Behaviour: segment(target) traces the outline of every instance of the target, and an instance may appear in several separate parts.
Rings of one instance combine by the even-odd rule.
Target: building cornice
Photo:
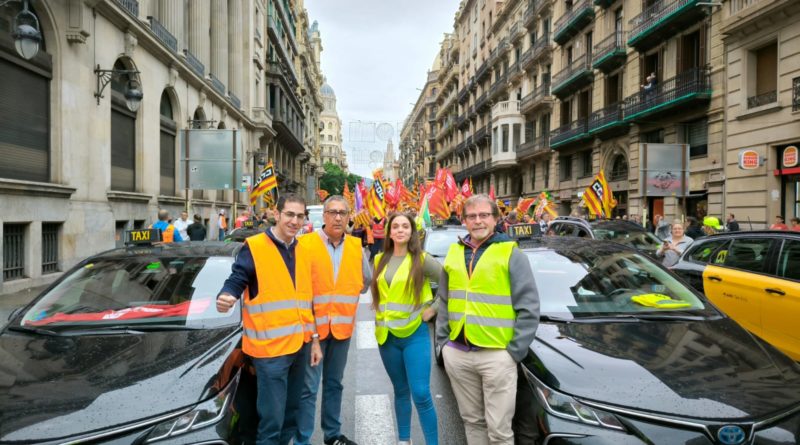
[[[6,179],[0,179],[0,195],[17,195],[34,196],[55,198],[68,199],[76,192],[76,188],[53,183],[46,183],[29,181]]]

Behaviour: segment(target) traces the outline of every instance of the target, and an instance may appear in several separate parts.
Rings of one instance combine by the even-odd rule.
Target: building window
[[[691,122],[685,125],[685,137],[686,141],[690,146],[690,158],[707,156],[708,151],[707,147],[708,135],[708,121],[706,117],[697,121]]]
[[[532,191],[535,191],[536,187],[536,164],[535,162],[531,164],[531,187]]]
[[[59,236],[61,223],[42,223],[42,274],[57,272],[59,271],[58,261],[59,257]]]
[[[4,224],[3,229],[3,280],[8,281],[25,278],[25,233],[27,224]]]
[[[9,2],[6,6],[0,8],[0,31],[4,36],[0,41],[0,50],[5,55],[0,61],[0,130],[0,177],[11,179],[44,182],[50,182],[50,80],[52,76],[52,60],[50,55],[46,53],[44,39],[40,44],[40,52],[32,59],[25,62],[18,56],[11,38],[7,38],[13,25],[15,16],[21,9],[21,3]],[[28,8],[35,14],[33,7]]]
[[[136,122],[136,114],[129,111],[126,104],[124,93],[129,80],[127,75],[112,78],[111,85],[111,190],[131,192],[135,191],[135,152],[136,140],[135,136]],[[121,70],[129,69],[120,59],[114,65],[114,69]]]
[[[507,125],[503,125],[501,126],[502,136],[502,151],[504,152],[508,152],[509,150],[509,146],[510,142],[509,137],[509,126]]]
[[[544,181],[544,187],[545,189],[549,188],[550,172],[548,161],[544,161],[542,169],[543,169]]]
[[[647,143],[664,143],[664,129],[652,130],[654,131],[647,132],[642,135],[642,142]]]
[[[749,72],[747,89],[748,93],[747,104],[747,108],[753,108],[768,104],[777,102],[777,79],[778,75],[777,70],[778,61],[777,46],[777,42],[773,42],[750,53],[748,59]]]
[[[588,150],[581,153],[582,177],[591,176],[593,171],[592,160],[592,151]]]
[[[628,177],[628,165],[624,155],[620,154],[615,157],[612,166],[610,181],[626,180]]]
[[[560,181],[565,181],[571,179],[572,168],[571,161],[571,156],[567,155],[568,156],[559,156],[559,168],[560,166],[559,177]]]
[[[176,168],[175,142],[177,126],[173,118],[173,114],[172,105],[167,91],[164,91],[161,96],[160,111],[160,194],[166,196],[174,196],[176,192],[175,176]]]

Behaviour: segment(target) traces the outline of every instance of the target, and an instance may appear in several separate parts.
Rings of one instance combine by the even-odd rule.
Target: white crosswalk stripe
[[[356,437],[355,441],[360,445],[390,445],[396,443],[396,437],[394,423],[394,415],[390,397],[388,394],[379,394],[377,395],[360,395],[356,396],[356,415],[355,417]]]
[[[357,349],[377,349],[378,345],[375,336],[375,321],[359,321],[356,325],[356,331]]]

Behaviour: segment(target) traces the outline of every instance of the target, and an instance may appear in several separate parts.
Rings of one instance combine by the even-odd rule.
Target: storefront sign
[[[783,168],[790,168],[794,167],[798,165],[798,148],[795,146],[789,146],[784,149],[783,154],[783,160],[782,164]]]
[[[750,149],[742,150],[739,155],[739,168],[745,170],[751,170],[760,167],[761,163],[761,158],[757,151]]]

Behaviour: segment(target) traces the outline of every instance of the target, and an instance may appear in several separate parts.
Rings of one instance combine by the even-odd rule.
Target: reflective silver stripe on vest
[[[513,328],[516,321],[512,319],[508,319],[485,317],[473,315],[468,315],[466,322],[468,324],[472,324],[489,327],[509,328]]]
[[[461,300],[467,299],[466,298],[466,291],[464,290],[448,290],[448,299]]]
[[[360,296],[338,295],[317,295],[313,297],[314,304],[342,303],[349,304],[357,304]]]
[[[318,317],[315,318],[316,325],[318,325],[318,326],[327,324],[329,322],[329,318],[326,314],[326,316]]]
[[[448,311],[448,320],[451,321],[459,321],[463,318],[464,314],[463,312],[454,312]]]
[[[268,340],[275,339],[303,332],[303,325],[293,325],[287,327],[277,328],[264,331],[258,331],[247,328],[244,328],[244,332],[247,337],[260,340]]]
[[[384,320],[376,320],[376,327],[385,327],[388,325],[389,328],[397,329],[405,327],[411,323],[418,318],[423,310],[424,309],[420,308],[409,315],[409,317],[402,319],[390,320],[388,323]]]
[[[418,306],[413,304],[404,304],[391,302],[387,302],[385,306],[386,310],[409,313],[415,311],[413,310],[418,309]]]
[[[331,324],[352,324],[354,320],[354,317],[350,316],[336,316],[331,319]]]
[[[467,299],[471,302],[475,302],[491,304],[501,304],[510,305],[511,301],[510,296],[470,292],[468,298],[466,295],[466,291],[462,290],[448,290],[448,299],[459,300],[463,300]]]
[[[284,300],[282,301],[277,301],[258,304],[246,304],[246,308],[250,314],[254,314],[289,309],[311,309],[311,302],[303,300],[304,301],[292,300]]]

